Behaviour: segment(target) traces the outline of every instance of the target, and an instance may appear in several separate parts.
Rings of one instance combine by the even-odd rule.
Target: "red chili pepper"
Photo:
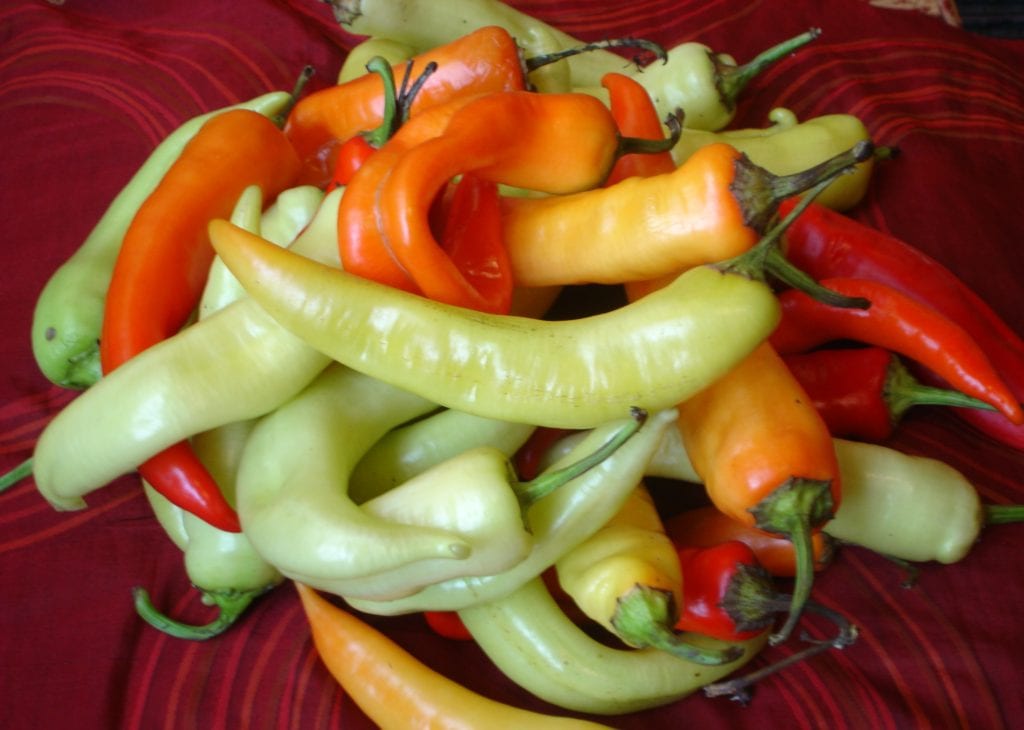
[[[728,541],[740,541],[749,547],[761,565],[773,576],[789,578],[796,576],[796,558],[792,542],[780,536],[760,530],[730,517],[712,505],[685,510],[666,519],[664,523],[666,533],[678,548],[709,548]],[[812,543],[815,571],[821,571],[830,564],[835,552],[835,541],[824,532],[819,531],[812,536]]]
[[[799,290],[787,290],[778,294],[783,314],[779,325],[769,340],[782,355],[808,351],[826,343],[841,340],[852,340],[881,347],[905,356],[933,372],[957,390],[984,401],[1000,411],[1014,424],[1024,423],[1024,414],[1019,403],[973,338],[961,327],[934,309],[884,283],[864,279],[846,278],[827,278],[819,281],[823,286],[844,295],[869,299],[872,305],[866,309],[834,307],[815,300]]]
[[[879,442],[891,436],[904,415],[912,406],[936,405],[994,410],[991,405],[955,390],[928,386],[915,379],[898,356],[884,348],[870,347],[826,349],[784,356],[784,361],[811,398],[833,436]]]
[[[932,307],[960,326],[977,342],[1018,400],[1024,399],[1024,339],[1005,322],[980,295],[962,281],[953,271],[909,243],[851,218],[818,205],[812,205],[795,221],[787,232],[786,253],[792,262],[816,278],[848,277],[875,280],[886,284]],[[1024,449],[1024,426],[1013,424],[999,413],[968,409],[955,413],[988,435],[1016,448]],[[923,372],[917,375],[933,385],[939,382]],[[794,202],[786,201],[783,208],[789,210]]]
[[[294,182],[300,167],[298,156],[279,128],[262,114],[239,109],[215,116],[202,127],[139,210],[123,240],[107,294],[100,345],[103,373],[108,373],[138,353],[174,334],[182,327],[198,303],[214,253],[207,234],[208,221],[229,216],[241,192],[250,185],[258,183],[268,201]],[[138,468],[144,479],[171,501],[223,530],[240,531],[239,519],[189,445],[183,441],[148,460]]]
[[[772,625],[776,615],[788,608],[788,599],[778,599],[771,575],[760,565],[754,552],[749,546],[738,540],[730,540],[704,548],[682,547],[677,549],[683,576],[684,600],[676,626],[676,630],[696,632],[726,641],[739,641],[753,638]]]
[[[664,137],[663,127],[656,108],[646,89],[632,77],[616,73],[607,73],[602,78],[602,85],[609,93],[609,107],[620,133],[625,136],[657,140]],[[604,185],[610,185],[629,177],[646,177],[670,172],[677,167],[669,150],[661,153],[624,155],[617,160]]]

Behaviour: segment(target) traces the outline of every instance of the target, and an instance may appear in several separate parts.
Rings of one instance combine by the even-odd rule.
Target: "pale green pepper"
[[[112,202],[82,244],[50,277],[40,294],[34,310],[31,334],[34,357],[42,373],[60,387],[86,389],[101,378],[98,344],[107,290],[123,237],[136,212],[202,125],[213,116],[234,108],[251,109],[272,118],[285,113],[293,98],[288,92],[278,91],[262,95],[246,102],[198,116],[186,122],[164,139],[154,150]]]
[[[299,393],[331,360],[281,327],[253,299],[240,299],[126,362],[75,399],[46,426],[37,443],[34,456],[35,482],[41,494],[57,509],[82,509],[85,505],[82,496],[129,472],[169,445],[223,424],[263,415]],[[299,255],[310,256],[330,266],[340,266],[337,243],[337,207],[344,190],[338,189],[326,197],[315,218],[290,247]]]

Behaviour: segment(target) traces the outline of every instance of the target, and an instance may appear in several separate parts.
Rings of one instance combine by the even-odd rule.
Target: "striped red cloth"
[[[36,369],[28,341],[33,303],[48,275],[78,246],[106,206],[162,136],[193,115],[274,89],[289,89],[304,63],[317,67],[314,87],[333,78],[352,39],[336,27],[327,5],[309,0],[251,0],[240,3],[10,0],[0,11],[0,138],[6,140],[0,195],[8,232],[1,249],[4,377],[0,382],[0,471],[27,458],[42,427],[74,395],[49,384]],[[599,0],[518,0],[514,4],[583,38],[633,34],[669,44],[697,39],[742,61],[774,41],[820,25],[822,38],[759,77],[744,94],[733,127],[763,126],[772,107],[789,106],[801,120],[829,112],[860,115],[879,144],[899,146],[903,156],[879,167],[868,197],[851,215],[916,244],[957,272],[1023,334],[1020,195],[1024,185],[1024,44],[970,35],[938,16],[878,7],[857,0],[810,1],[640,0],[615,7]],[[29,479],[0,496],[0,661],[4,668],[0,728],[49,728],[367,728],[373,726],[318,662],[295,592],[286,586],[261,599],[235,628],[204,644],[172,639],[146,626],[133,612],[130,589],[143,584],[172,615],[198,622],[211,617],[186,580],[178,551],[153,519],[135,476],[126,476],[90,496],[87,510],[60,514],[43,501]],[[1024,612],[1024,526],[991,527],[966,560],[951,566],[924,565],[917,585],[903,589],[901,570],[882,557],[848,547],[817,580],[814,597],[861,626],[861,639],[845,651],[826,654],[763,682],[749,708],[696,695],[660,709],[601,720],[616,727],[789,728],[1009,728],[1020,725],[1024,703],[1019,681],[1024,634],[1015,623]],[[968,475],[989,503],[1024,502],[1024,455],[1000,446],[943,411],[913,412],[891,443],[904,451],[941,457]],[[368,618],[424,661],[483,694],[520,706],[554,711],[507,681],[473,645],[435,638],[418,617]],[[793,650],[787,646],[765,650],[762,661],[777,660]]]

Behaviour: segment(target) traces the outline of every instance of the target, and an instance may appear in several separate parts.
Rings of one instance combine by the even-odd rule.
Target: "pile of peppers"
[[[156,518],[180,550],[189,579],[218,614],[208,626],[186,625],[159,611],[142,585],[134,593],[140,618],[183,640],[216,640],[265,592],[292,582],[324,664],[369,717],[383,727],[420,727],[437,716],[468,726],[601,727],[574,717],[553,717],[493,702],[439,675],[358,617],[415,613],[449,639],[474,641],[505,675],[534,696],[574,713],[611,716],[675,702],[697,691],[748,702],[757,680],[857,639],[858,627],[813,599],[813,580],[850,544],[910,563],[960,561],[987,525],[1024,519],[1022,507],[985,505],[965,476],[936,459],[905,455],[883,445],[909,407],[947,406],[1012,449],[1024,446],[1024,342],[952,273],[919,251],[845,215],[867,194],[872,168],[891,156],[852,114],[804,120],[778,108],[765,129],[728,129],[738,96],[758,73],[819,37],[814,28],[742,64],[695,42],[665,50],[640,38],[584,43],[494,0],[460,0],[444,6],[463,22],[439,23],[437,3],[333,0],[339,23],[368,39],[350,52],[335,82],[306,94],[307,69],[294,87],[191,120],[162,142],[39,296],[31,333],[38,367],[54,384],[83,391],[43,430],[31,461],[4,478],[4,486],[31,473],[41,495],[60,511],[85,508],[84,497],[126,473],[138,472]],[[585,283],[621,287],[624,302],[571,320],[546,316],[553,302]],[[670,515],[646,487],[652,479],[702,486],[705,505]],[[740,674],[764,646],[798,643],[787,659]],[[834,637],[814,640],[796,631],[806,611],[830,621]],[[631,72],[616,48],[637,53]]]

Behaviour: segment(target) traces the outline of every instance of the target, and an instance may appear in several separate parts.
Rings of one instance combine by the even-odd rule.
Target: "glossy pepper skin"
[[[823,163],[790,176],[778,177],[755,165],[729,144],[715,143],[702,148],[671,172],[644,178],[630,177],[610,187],[545,198],[509,198],[504,201],[504,236],[516,282],[523,287],[584,283],[612,284],[669,277],[694,266],[721,261],[741,254],[755,244],[772,219],[781,201],[798,191],[804,191],[871,155],[870,143],[859,144]]]
[[[675,283],[636,303],[602,315],[560,322],[479,313],[438,303],[305,260],[264,242],[225,221],[213,221],[209,227],[218,252],[254,298],[289,330],[336,359],[409,391],[427,394],[439,404],[483,416],[543,425],[585,429],[621,416],[633,405],[652,412],[675,404],[714,380],[760,343],[776,324],[776,298],[768,287],[745,276],[699,267],[680,276]],[[732,333],[727,342],[713,348],[698,347],[696,343],[725,329]],[[535,343],[545,342],[542,358]]]
[[[653,647],[696,663],[712,665],[734,661],[741,655],[740,651],[711,651],[688,642],[673,630],[683,603],[683,579],[675,546],[666,534],[658,512],[645,485],[640,483],[615,515],[592,536],[562,556],[555,564],[560,586],[584,613],[626,644],[635,648]]]
[[[524,727],[558,730],[593,729],[605,727],[596,723],[536,713],[488,699],[430,669],[385,635],[327,600],[310,587],[295,583],[303,608],[310,625],[313,642],[322,661],[344,690],[373,722],[382,727],[411,730],[441,723],[445,727],[517,728]]]
[[[863,141],[871,140],[871,135],[860,119],[850,114],[830,114],[799,121],[793,112],[784,108],[775,108],[769,112],[770,125],[763,128],[730,129],[725,131],[713,132],[685,126],[671,153],[676,164],[682,164],[699,149],[710,144],[724,142],[745,154],[751,162],[777,175],[789,175],[820,163]],[[876,159],[873,155],[857,165],[847,174],[836,178],[816,199],[817,204],[834,210],[845,211],[857,205],[867,193]],[[790,208],[783,206],[779,213],[784,216]]]
[[[132,471],[150,456],[178,441],[231,422],[258,417],[273,410],[297,394],[326,367],[330,359],[284,329],[251,298],[243,298],[137,355],[76,398],[52,419],[38,439],[34,455],[36,488],[57,510],[83,509],[85,495]],[[296,254],[338,267],[336,212],[342,191],[338,190],[325,197],[312,221],[290,247]]]
[[[436,583],[409,597],[390,601],[351,600],[350,604],[358,610],[383,615],[392,615],[416,612],[457,610],[506,596],[549,569],[565,552],[593,534],[615,514],[640,479],[646,463],[675,416],[675,410],[651,413],[638,432],[601,463],[531,506],[527,514],[534,538],[533,546],[526,558],[508,570],[491,575]],[[571,451],[546,471],[557,470],[593,453],[624,427],[623,419],[615,419],[593,430]]]
[[[605,180],[617,158],[628,150],[666,147],[665,140],[649,142],[622,137],[611,115],[602,103],[584,94],[541,94],[513,91],[483,95],[455,111],[442,134],[406,150],[381,184],[375,199],[386,246],[427,297],[451,304],[482,310],[478,289],[466,286],[463,275],[450,263],[447,254],[434,239],[428,215],[432,202],[447,182],[459,174],[471,173],[483,180],[551,194],[563,194],[597,187]]]
[[[604,715],[626,714],[671,703],[734,671],[752,658],[764,644],[766,634],[746,642],[724,643],[705,637],[686,635],[687,639],[713,650],[740,647],[743,656],[731,662],[714,666],[693,663],[657,649],[618,649],[596,640],[571,621],[538,576],[502,599],[489,601],[459,611],[459,616],[481,648],[505,675],[532,694],[557,706],[576,711]]]
[[[609,109],[621,135],[657,140],[664,136],[662,123],[646,89],[632,77],[619,73],[608,73],[601,78],[601,85],[609,94]],[[606,187],[626,178],[635,176],[644,177],[671,172],[676,166],[672,153],[667,151],[662,153],[628,154],[618,158],[604,183]]]
[[[62,387],[80,389],[88,387],[100,378],[99,342],[107,290],[122,241],[136,213],[205,122],[228,109],[247,108],[271,118],[284,111],[292,100],[288,92],[278,91],[265,94],[236,106],[209,112],[189,120],[168,135],[153,151],[111,203],[86,238],[66,262],[53,273],[40,293],[34,309],[31,334],[33,354],[41,371],[49,380]]]
[[[933,561],[948,564],[964,559],[976,543],[987,525],[1024,521],[1024,507],[1017,505],[984,505],[976,489],[963,473],[937,458],[907,454],[882,445],[836,439],[836,450],[844,476],[844,504],[824,529],[835,538],[898,559],[920,562]]]
[[[684,447],[713,504],[724,513],[747,524],[785,537],[794,543],[797,564],[791,611],[784,626],[771,637],[776,644],[785,639],[793,628],[810,593],[813,578],[811,535],[829,520],[842,502],[841,474],[828,428],[804,391],[771,346],[765,343],[716,382],[681,405],[678,424]]]
[[[213,117],[202,126],[139,209],[126,232],[112,274],[106,300],[100,342],[100,357],[104,374],[108,374],[133,357],[179,331],[198,302],[213,255],[205,228],[208,220],[229,215],[240,194],[249,185],[259,185],[269,199],[290,185],[298,173],[300,161],[279,128],[262,114],[240,108]],[[138,466],[143,478],[171,500],[223,529],[238,531],[237,517],[186,443],[173,445]]]
[[[931,307],[883,283],[866,279],[835,277],[819,281],[823,286],[846,295],[867,298],[872,306],[862,309],[835,307],[815,300],[796,290],[782,291],[779,296],[784,316],[769,340],[783,354],[803,352],[831,341],[852,340],[878,346],[901,354],[930,370],[958,390],[987,403],[998,410],[1014,425],[1024,422],[1021,406],[983,351],[967,331]]]
[[[978,343],[1018,400],[1024,399],[1024,341],[977,292],[965,284],[953,271],[909,242],[819,206],[812,206],[792,225],[785,243],[786,257],[816,278],[846,277],[875,280],[887,284],[931,307],[959,325]],[[1016,448],[1024,448],[1024,427],[1013,424],[1000,414],[974,410],[957,411],[957,415],[1001,442]]]
[[[302,183],[325,185],[334,167],[336,148],[354,136],[378,126],[383,118],[384,102],[383,83],[378,75],[357,76],[346,83],[321,89],[300,99],[289,114],[284,131],[303,163]],[[518,47],[510,34],[498,26],[489,26],[472,32],[411,58],[413,76],[419,75],[427,63],[437,62],[438,70],[419,91],[410,110],[410,114],[456,96],[468,96],[491,92],[526,88]]]
[[[787,366],[811,398],[833,436],[880,442],[892,436],[908,408],[921,405],[935,405],[992,409],[991,405],[951,389],[926,386],[915,379],[897,355],[881,347],[860,347],[856,348],[831,348],[788,355],[783,358]]]

